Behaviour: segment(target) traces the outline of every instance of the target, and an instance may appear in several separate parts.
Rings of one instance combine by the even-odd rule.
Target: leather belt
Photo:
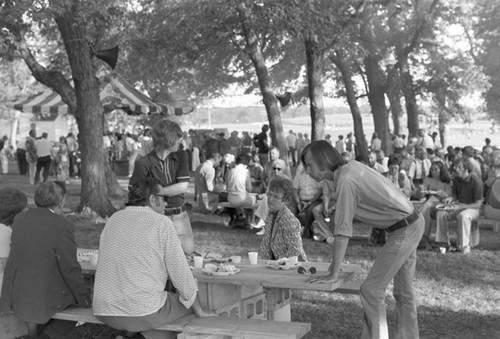
[[[385,229],[386,232],[391,233],[395,231],[408,226],[414,222],[419,218],[419,213],[415,208],[414,211],[407,217],[397,222],[389,227]]]
[[[185,205],[182,206],[173,208],[166,208],[165,211],[164,215],[177,215],[182,213],[182,212],[186,211]]]

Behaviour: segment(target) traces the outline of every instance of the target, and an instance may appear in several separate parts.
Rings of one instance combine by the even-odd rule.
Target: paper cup
[[[230,258],[232,263],[240,263],[241,261],[241,256],[231,256]]]
[[[258,252],[250,252],[248,253],[250,264],[252,265],[256,265],[258,260]]]
[[[194,259],[194,266],[196,269],[200,269],[203,268],[203,258],[204,260],[203,256],[194,256],[193,261]]]
[[[441,254],[445,254],[446,252],[446,247],[440,247],[439,250]]]
[[[96,266],[97,266],[98,262],[98,254],[96,253],[94,253],[89,255],[89,261],[91,265]]]

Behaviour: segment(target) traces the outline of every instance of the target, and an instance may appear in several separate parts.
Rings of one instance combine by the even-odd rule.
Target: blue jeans
[[[397,320],[395,338],[408,339],[414,339],[419,337],[417,314],[417,307],[413,289],[413,283],[416,266],[416,250],[424,231],[424,219],[421,215],[418,219],[408,226],[388,234],[388,238],[376,259],[367,277],[361,287],[360,296],[364,311],[364,321],[361,338],[389,338],[386,314],[385,299],[385,293],[388,285],[394,278],[394,287],[393,294],[396,300],[396,308]]]

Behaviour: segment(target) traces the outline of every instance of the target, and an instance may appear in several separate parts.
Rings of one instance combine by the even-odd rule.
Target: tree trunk
[[[354,131],[356,142],[356,156],[360,156],[365,159],[368,158],[368,147],[363,128],[362,118],[359,107],[357,104],[356,94],[355,89],[352,72],[349,66],[345,61],[345,57],[341,51],[336,51],[336,57],[331,58],[332,60],[339,69],[341,73],[346,93],[346,98],[350,108],[353,119]]]
[[[370,54],[364,60],[365,65],[369,91],[368,96],[373,115],[375,131],[377,132],[382,142],[382,148],[385,154],[391,154],[392,150],[390,139],[390,133],[388,121],[388,114],[385,99],[385,77],[380,67],[378,59],[374,56]]]
[[[418,109],[415,92],[414,88],[413,79],[410,72],[408,63],[406,58],[400,61],[400,68],[402,84],[402,90],[405,98],[407,115],[408,130],[409,136],[417,136],[419,127],[418,114]]]
[[[323,69],[323,54],[318,45],[317,36],[312,36],[305,39],[305,45],[307,65],[308,92],[310,103],[311,127],[311,140],[320,140],[324,139],[325,133],[325,124],[326,120],[323,102],[323,93],[322,78],[321,80]]]
[[[402,116],[403,112],[401,101],[401,83],[400,78],[397,74],[389,79],[387,94],[390,103],[391,109],[391,114],[393,122],[394,127],[393,132],[396,136],[401,134],[400,121],[400,117]]]
[[[251,14],[243,2],[237,7],[243,32],[246,40],[247,52],[255,68],[257,76],[268,118],[271,131],[272,144],[280,149],[280,158],[287,159],[287,146],[280,114],[280,110],[278,106],[276,97],[271,87],[271,83],[267,67],[266,68],[265,60],[258,42],[257,36],[252,27]]]
[[[76,109],[74,113],[80,132],[78,138],[82,156],[81,181],[81,200],[78,208],[81,212],[86,206],[102,216],[110,216],[115,210],[108,197],[108,192],[105,175],[105,162],[103,148],[102,107],[99,96],[99,85],[95,73],[95,69],[92,63],[90,50],[78,10],[78,4],[73,3],[70,8],[58,15],[55,19],[61,33],[67,53],[72,72],[76,97]]]

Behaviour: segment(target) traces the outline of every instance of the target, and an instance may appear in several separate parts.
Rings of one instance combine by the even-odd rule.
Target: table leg
[[[267,308],[267,316],[268,320],[281,321],[291,321],[291,311],[290,304],[292,292],[291,289],[273,288],[265,288]]]

